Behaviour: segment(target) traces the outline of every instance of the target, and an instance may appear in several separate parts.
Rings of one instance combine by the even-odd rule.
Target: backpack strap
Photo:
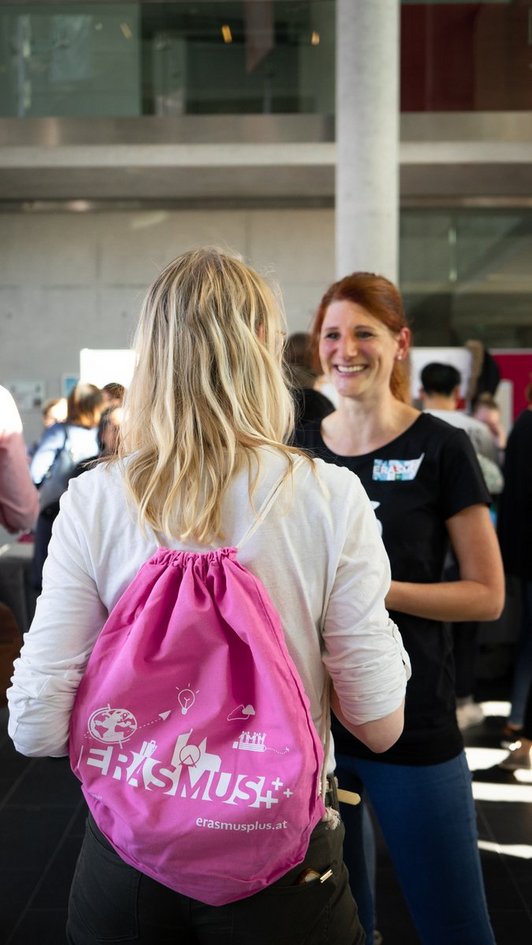
[[[331,738],[330,688],[332,682],[327,677],[322,694],[322,716],[324,720],[325,732],[320,733],[321,740],[324,747],[324,762],[320,776],[320,793],[324,802],[329,784],[327,770],[327,764]],[[253,521],[235,547],[239,550],[265,520],[272,507],[285,480],[285,473],[274,482]],[[333,829],[337,823],[337,812],[327,808],[326,818]],[[299,455],[295,459],[291,468],[292,473],[304,462],[304,457]]]
[[[268,492],[259,510],[251,524],[240,539],[234,547],[239,551],[243,546],[253,535],[264,522],[272,507],[285,480],[286,472],[281,477],[276,480]],[[297,456],[291,466],[291,475],[301,465],[304,460],[303,456]]]
[[[332,681],[328,674],[321,698],[322,714],[325,721],[324,756],[324,765],[321,774],[321,787],[322,799],[325,804],[325,796],[330,783],[330,779],[326,772],[326,768],[331,740],[331,695]],[[336,776],[333,777],[335,788],[334,792],[338,801],[348,805],[357,806],[361,801],[361,796],[357,792],[341,789],[338,785],[338,780]],[[326,808],[326,819],[329,823],[333,830],[336,823],[336,818],[329,808]]]

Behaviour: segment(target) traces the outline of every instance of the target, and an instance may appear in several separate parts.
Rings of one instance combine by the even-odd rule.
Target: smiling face
[[[389,392],[391,375],[396,360],[401,360],[407,355],[410,333],[406,327],[394,334],[378,319],[361,306],[348,300],[336,300],[331,303],[326,310],[321,329],[319,341],[319,355],[323,370],[340,395],[345,397],[358,398],[369,392],[373,395],[377,393]]]

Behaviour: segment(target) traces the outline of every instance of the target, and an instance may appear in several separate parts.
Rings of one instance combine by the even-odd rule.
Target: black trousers
[[[123,862],[89,816],[70,894],[67,939],[69,945],[131,944],[144,945],[363,945],[365,938],[348,882],[348,875],[342,857],[344,830],[342,823],[333,831],[321,822],[313,831],[304,862],[266,889],[246,899],[220,907],[209,906],[170,890]],[[309,867],[321,875],[332,868],[332,876],[325,881],[301,882],[302,874]]]

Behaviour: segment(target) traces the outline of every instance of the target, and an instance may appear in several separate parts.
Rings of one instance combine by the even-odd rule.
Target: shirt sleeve
[[[0,388],[0,524],[10,532],[14,532],[33,527],[39,512],[38,494],[32,483],[28,465],[26,450],[22,432],[22,423],[14,401],[7,390]]]
[[[442,446],[440,469],[440,494],[442,506],[441,511],[442,517],[445,521],[466,508],[476,505],[489,505],[491,501],[475,451],[467,434],[456,428]]]
[[[406,684],[411,672],[409,658],[404,648],[399,630],[389,616],[384,603],[390,584],[390,567],[370,502],[357,477],[346,470],[342,470],[347,488],[342,493],[344,509],[344,534],[327,608],[323,630],[324,644],[323,658],[347,720],[356,725],[382,718],[396,709],[405,697]]]
[[[70,715],[77,690],[98,635],[107,617],[107,611],[98,594],[89,566],[90,557],[83,534],[77,530],[75,510],[70,491],[61,498],[61,511],[54,524],[49,550],[43,573],[43,592],[38,600],[34,619],[24,641],[20,656],[15,662],[11,689],[7,690],[9,713],[8,731],[18,751],[27,756],[59,756],[67,754]]]

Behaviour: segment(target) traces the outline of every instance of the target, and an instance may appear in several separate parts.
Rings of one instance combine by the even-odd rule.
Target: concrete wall
[[[60,394],[63,374],[78,374],[80,348],[123,348],[128,347],[145,290],[162,266],[185,249],[198,245],[213,244],[240,252],[252,265],[281,284],[290,331],[307,329],[321,293],[334,278],[334,213],[332,209],[240,210],[148,210],[84,213],[0,213],[0,381],[42,381],[46,398]],[[21,410],[28,442],[40,433],[39,409]]]

